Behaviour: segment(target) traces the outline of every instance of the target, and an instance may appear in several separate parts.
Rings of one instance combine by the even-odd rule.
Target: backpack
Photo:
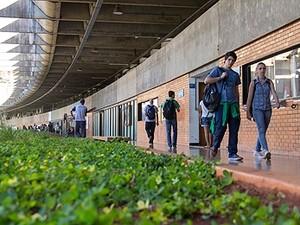
[[[203,103],[208,110],[208,112],[215,112],[219,106],[221,97],[219,92],[218,91],[217,86],[214,82],[214,84],[210,84],[206,85],[204,93],[203,102]]]
[[[155,120],[155,115],[156,111],[154,105],[148,105],[146,111],[146,116],[147,116],[149,120]]]
[[[221,92],[218,91],[217,84],[215,83],[211,84],[208,84],[205,86],[203,98],[203,103],[208,110],[208,112],[212,112],[211,113],[216,111],[220,103],[221,99]],[[222,85],[221,90],[222,91],[224,83],[224,81],[222,81]],[[224,71],[219,67],[218,66],[219,70]]]
[[[164,105],[163,108],[163,114],[165,118],[165,119],[170,120],[171,120],[175,119],[176,113],[175,105],[172,100],[167,100]]]

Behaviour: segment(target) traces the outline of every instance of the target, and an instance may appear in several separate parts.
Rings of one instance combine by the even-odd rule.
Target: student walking
[[[86,120],[85,118],[87,114],[87,108],[85,105],[84,107],[85,101],[86,100],[82,99],[80,100],[80,104],[76,106],[71,110],[71,114],[73,118],[75,118],[75,134],[77,137],[81,137],[85,138],[86,136]],[[75,112],[75,117],[74,116],[73,112]]]
[[[238,87],[241,83],[239,74],[231,69],[237,58],[236,54],[233,52],[227,52],[225,55],[225,59],[223,67],[215,67],[205,79],[204,83],[209,84],[216,84],[221,98],[220,103],[215,113],[215,117],[214,121],[215,127],[213,137],[213,146],[211,150],[211,156],[214,157],[216,156],[219,148],[224,136],[228,123],[229,130],[228,153],[228,161],[241,161],[243,158],[237,154],[238,133],[240,125],[239,93]]]
[[[256,123],[258,134],[255,152],[255,156],[259,158],[268,160],[271,158],[271,154],[269,150],[266,138],[266,133],[271,119],[272,113],[272,107],[270,97],[271,93],[275,101],[275,107],[278,108],[280,107],[279,100],[272,81],[266,77],[266,65],[262,62],[257,64],[255,72],[256,78],[250,82],[248,98],[247,99],[247,119],[251,120],[253,116],[253,118]]]
[[[153,143],[154,139],[155,127],[159,125],[158,118],[158,108],[153,104],[153,100],[152,98],[149,102],[149,104],[145,107],[144,111],[145,117],[145,128],[149,141],[149,148],[152,148],[153,150]]]
[[[206,142],[206,146],[204,147],[208,147],[208,148],[212,146],[212,135],[210,131],[210,127],[211,121],[214,115],[214,113],[209,112],[209,111],[205,106],[203,102],[203,100],[201,100],[199,104],[198,110],[200,122],[201,123],[201,127],[203,127],[204,131],[205,140]]]
[[[175,100],[175,93],[174,91],[170,91],[169,90],[168,95],[169,96],[163,104],[162,103],[163,114],[165,118],[166,128],[166,132],[168,147],[168,151],[171,153],[177,153],[177,118],[176,111],[180,113],[180,107],[179,103]],[[173,130],[173,139],[171,139],[171,130]]]

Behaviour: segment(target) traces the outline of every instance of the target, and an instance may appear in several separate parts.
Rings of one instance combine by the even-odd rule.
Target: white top
[[[87,112],[87,107],[81,104],[80,104],[76,106],[71,110],[74,111],[75,111],[75,121],[86,121],[85,117]]]
[[[199,104],[199,107],[201,107],[202,113],[201,117],[203,118],[206,117],[213,117],[213,113],[210,113],[206,107],[203,102],[203,100],[201,100]]]

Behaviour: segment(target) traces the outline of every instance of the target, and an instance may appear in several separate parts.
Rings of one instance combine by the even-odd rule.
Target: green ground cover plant
[[[189,163],[185,157],[148,154],[131,145],[118,142],[106,143],[82,139],[52,137],[46,134],[10,130],[6,128],[0,128],[0,224],[11,225],[15,224],[26,225],[44,224],[49,225],[73,225],[81,224],[92,225],[101,224],[105,225],[116,224],[124,225],[129,224],[149,225],[164,224],[193,224],[195,218],[201,218],[207,224],[235,224],[260,225],[265,224],[292,225],[300,224],[300,214],[297,208],[291,208],[286,205],[275,207],[271,204],[265,205],[257,198],[239,192],[225,193],[224,188],[232,184],[232,179],[229,173],[224,172],[224,178],[216,179],[214,165],[199,159]]]

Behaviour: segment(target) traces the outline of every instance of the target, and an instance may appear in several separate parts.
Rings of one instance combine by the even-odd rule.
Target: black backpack
[[[172,100],[166,100],[166,101],[163,107],[163,113],[164,117],[168,120],[172,120],[175,119],[176,116],[175,105]]]
[[[148,105],[146,111],[146,116],[147,116],[149,120],[155,120],[155,115],[156,111],[154,105]]]
[[[221,99],[221,92],[223,88],[224,82],[223,80],[222,82],[222,86],[220,92],[218,90],[217,85],[216,83],[210,84],[208,84],[205,86],[203,98],[203,103],[210,113],[211,112],[215,112],[217,109],[220,103]],[[223,73],[223,69],[220,68],[220,67],[218,67],[220,71],[221,70]]]

